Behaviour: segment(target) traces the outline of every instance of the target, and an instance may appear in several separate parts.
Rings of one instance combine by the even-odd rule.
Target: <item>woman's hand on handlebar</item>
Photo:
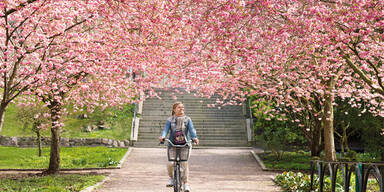
[[[161,144],[162,143],[165,141],[165,138],[161,136],[159,136],[159,140]]]
[[[199,139],[198,138],[194,138],[193,141],[197,144],[195,145],[199,145]]]

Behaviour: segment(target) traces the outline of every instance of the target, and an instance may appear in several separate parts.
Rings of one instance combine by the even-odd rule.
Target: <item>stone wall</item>
[[[122,141],[102,138],[61,138],[61,146],[67,147],[76,146],[98,146],[115,147],[124,148],[129,146],[129,141],[127,140]],[[37,147],[37,144],[36,137],[14,137],[0,136],[0,145],[3,146],[7,146],[28,147]],[[50,138],[44,137],[42,139],[42,145],[45,146],[49,146],[50,144]]]

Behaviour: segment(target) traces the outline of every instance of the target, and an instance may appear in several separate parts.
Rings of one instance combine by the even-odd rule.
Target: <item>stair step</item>
[[[218,121],[218,118],[220,121],[225,120],[229,121],[234,120],[240,120],[245,118],[241,116],[225,117],[219,117],[221,116],[213,117],[196,115],[190,115],[186,114],[192,119],[193,122],[197,120],[200,121]],[[141,120],[160,120],[164,121],[168,119],[170,117],[168,116],[162,116],[156,115],[154,116],[140,116]]]
[[[247,141],[235,142],[224,141],[214,140],[200,140],[199,146],[193,146],[196,147],[202,146],[221,147],[241,147],[248,146],[248,142]],[[134,145],[136,147],[166,147],[166,145],[159,145],[159,142],[157,141],[152,141],[150,142],[135,142]]]
[[[172,91],[166,91],[157,89],[157,92],[161,92],[160,96],[163,99],[153,98],[147,98],[144,102],[143,107],[143,111],[140,117],[138,140],[134,145],[143,147],[148,146],[153,147],[158,146],[158,138],[165,125],[167,119],[170,117],[171,113],[172,104],[178,101],[184,102],[185,112],[192,120],[198,136],[200,140],[201,145],[206,146],[248,146],[247,138],[246,123],[243,111],[243,106],[239,105],[231,105],[216,107],[207,107],[208,104],[215,104],[217,100],[222,98],[220,96],[216,95],[210,98],[206,98],[196,97],[192,94],[181,94],[177,93],[173,94]],[[173,99],[172,95],[177,95],[177,100]]]
[[[218,121],[216,122],[197,122],[193,121],[193,124],[195,128],[234,128],[245,127],[246,125],[245,119],[244,122],[236,123],[223,123]],[[140,121],[140,126],[145,127],[149,127],[154,128],[159,127],[164,128],[165,124],[165,121],[151,122],[145,122],[141,120]]]
[[[199,127],[195,127],[196,130],[199,134],[209,132],[223,132],[234,133],[244,131],[244,133],[246,129],[244,128],[233,127],[229,128],[213,128]],[[162,131],[163,129],[163,127],[141,127],[140,130],[140,132],[153,132]]]
[[[204,112],[200,113],[186,113],[189,117],[194,118],[205,118],[203,117],[210,118],[220,117],[233,118],[243,118],[243,115],[239,113],[217,113],[207,112]],[[158,116],[162,116],[169,117],[169,112],[163,111],[164,112],[156,111],[147,111],[142,113],[142,117]]]
[[[216,131],[218,132],[210,131],[207,131],[203,132],[197,132],[198,137],[202,137],[217,136],[244,136],[246,135],[246,131],[234,132]],[[154,131],[152,132],[140,132],[138,135],[139,137],[144,135],[147,136],[154,136],[152,137],[158,136],[156,137],[160,136],[161,132],[162,131]]]
[[[247,139],[245,136],[236,136],[228,135],[224,136],[220,135],[215,135],[217,136],[211,135],[208,136],[204,135],[199,135],[199,139],[202,140],[232,140],[239,140],[241,141]],[[139,141],[152,140],[157,140],[159,137],[159,135],[146,135],[142,136],[139,136],[138,139]]]
[[[201,111],[195,110],[193,111],[185,110],[185,114],[189,116],[191,116],[192,113],[193,115],[200,114],[208,115],[213,114],[217,114],[224,115],[229,114],[237,116],[244,116],[244,114],[242,112],[238,111],[205,111],[199,110]],[[171,111],[167,110],[162,110],[164,111],[152,109],[146,109],[148,110],[143,110],[143,113],[140,115],[145,115],[149,114],[156,113],[156,115],[162,115],[170,117],[171,115]],[[149,116],[151,116],[150,114]]]
[[[242,110],[242,106],[221,106],[220,108],[216,107],[207,107],[207,105],[206,104],[196,103],[192,103],[188,104],[184,104],[185,110],[204,110],[219,111],[223,111],[230,110],[228,111],[235,110]],[[171,111],[172,104],[166,105],[168,106],[161,104],[155,104],[158,102],[153,102],[153,104],[149,104],[147,103],[143,104],[143,109],[154,109],[158,110]]]
[[[191,118],[194,124],[196,123],[194,122],[227,122],[242,122],[246,120],[244,119],[229,119],[231,118],[223,119],[211,118]],[[140,116],[141,121],[144,120],[150,122],[160,122],[158,121],[165,123],[169,116]]]
[[[209,121],[198,121],[193,119],[192,122],[195,127],[204,126],[210,127],[226,125],[234,125],[243,126],[245,122],[245,120],[233,121],[225,121],[221,120]],[[164,126],[166,122],[165,120],[161,120],[153,121],[145,120],[141,119],[140,122],[140,126]]]

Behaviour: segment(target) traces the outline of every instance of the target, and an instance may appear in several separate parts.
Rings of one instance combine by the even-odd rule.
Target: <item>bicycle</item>
[[[174,165],[173,184],[174,192],[182,192],[184,188],[183,189],[184,185],[182,179],[180,167],[181,166],[180,162],[188,161],[191,148],[190,146],[190,142],[185,143],[187,144],[181,145],[176,145],[172,143],[173,142],[168,139],[164,140],[171,144],[171,146],[168,146],[167,151],[168,161],[175,161]],[[164,144],[164,142],[160,142],[160,144]]]

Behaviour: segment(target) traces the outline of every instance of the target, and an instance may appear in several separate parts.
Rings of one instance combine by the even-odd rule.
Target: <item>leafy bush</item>
[[[311,180],[310,175],[301,173],[301,172],[296,173],[294,172],[285,172],[275,177],[275,182],[280,186],[286,191],[291,192],[306,192],[311,191],[310,188]],[[331,191],[331,182],[329,177],[324,177],[324,186],[323,190],[326,191]],[[313,186],[315,192],[319,191],[319,189],[316,189],[319,185],[319,178],[316,174],[314,177]],[[338,192],[342,192],[343,190],[343,185],[338,182],[337,181],[335,191]]]
[[[347,152],[345,156],[346,157],[350,159],[351,160],[356,160],[357,156],[357,155],[356,151],[351,150]]]
[[[357,153],[357,160],[361,162],[382,162],[381,159],[380,155],[382,154],[375,152],[366,152],[364,153]]]
[[[298,143],[302,144],[305,140],[303,136],[300,131],[297,131],[298,127],[293,124],[289,121],[282,119],[285,119],[274,112],[279,110],[279,107],[274,106],[274,104],[266,101],[260,101],[254,100],[252,102],[253,106],[253,115],[258,119],[254,124],[254,128],[256,135],[254,140],[260,141],[264,149],[272,151],[276,158],[276,160],[281,160],[285,151],[291,151],[293,145]]]
[[[281,174],[276,176],[275,178],[275,182],[285,190],[288,191],[305,192],[310,191],[310,181],[311,181],[309,176],[301,173],[289,172],[285,172]],[[317,182],[318,184],[318,179],[317,177],[314,181],[315,183]]]
[[[306,192],[311,191],[310,188],[311,180],[310,175],[301,173],[289,172],[285,172],[280,174],[275,177],[274,181],[286,191],[289,192]],[[343,185],[343,179],[342,172],[339,170],[337,174],[335,189],[336,192],[344,192]],[[379,191],[379,187],[378,182],[374,179],[369,179],[367,186],[367,192],[372,192]],[[323,191],[331,191],[331,181],[329,176],[325,176],[324,179]],[[313,184],[314,192],[319,192],[319,177],[315,174]],[[351,181],[349,189],[350,192],[355,192],[355,174],[351,174]]]

